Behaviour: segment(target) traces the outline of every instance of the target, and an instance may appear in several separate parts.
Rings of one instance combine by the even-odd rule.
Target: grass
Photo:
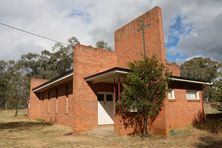
[[[209,131],[207,132],[218,134],[222,133],[222,112],[217,110],[212,104],[205,104],[204,106],[205,108],[206,118],[204,122],[198,122],[197,120],[194,124],[195,127],[199,129]]]
[[[71,134],[72,128],[60,125],[51,125],[44,122],[40,120],[36,121],[32,121],[28,120],[25,114],[24,110],[21,111],[19,111],[19,116],[14,118],[14,111],[0,111],[0,147],[20,147],[24,148],[35,147],[47,147],[51,148],[58,147],[81,147],[133,147],[137,148],[146,147],[197,147],[215,147],[213,148],[221,147],[222,143],[222,133],[214,134],[204,129],[200,129],[191,127],[183,130],[173,130],[172,135],[167,138],[153,137],[142,138],[137,136],[130,137],[126,136],[117,136],[113,134],[113,127],[105,127],[96,129],[89,132],[77,135]]]

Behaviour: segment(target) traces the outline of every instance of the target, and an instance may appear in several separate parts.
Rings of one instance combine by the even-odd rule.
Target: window
[[[56,98],[56,106],[55,113],[58,113],[58,98]]]
[[[48,99],[50,99],[50,89],[48,92]]]
[[[198,91],[194,90],[187,90],[187,94],[185,95],[187,95],[187,99],[190,100],[199,100],[199,95]]]
[[[42,92],[41,95],[41,100],[44,100],[44,92]]]
[[[98,101],[104,101],[104,94],[97,94]]]
[[[168,99],[172,100],[175,99],[174,89],[168,89]]]
[[[50,97],[50,91],[48,91],[48,113],[50,113],[50,105],[51,103],[50,100],[51,102]]]
[[[48,113],[50,113],[50,98],[48,101]]]
[[[109,92],[98,92],[97,97],[98,101],[103,101],[103,103],[110,102],[114,101],[113,100],[113,94]]]
[[[106,97],[106,101],[113,101],[113,95],[109,94],[107,94]]]
[[[55,113],[58,113],[58,88],[56,88],[56,100],[55,109]]]

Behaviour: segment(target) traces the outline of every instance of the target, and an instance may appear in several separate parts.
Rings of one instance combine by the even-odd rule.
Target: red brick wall
[[[173,76],[180,76],[180,66],[175,63],[167,63],[167,68],[169,71],[170,72],[171,72]]]
[[[49,80],[42,79],[32,78],[30,84],[30,108],[28,110],[28,116],[31,120],[32,119],[40,118],[40,103],[38,97],[35,93],[33,93],[32,89],[42,84],[47,81]]]
[[[140,133],[141,128],[141,124],[139,124],[143,122],[138,122],[139,120],[143,120],[141,119],[143,118],[135,116],[135,113],[127,113],[127,115],[123,113],[118,112],[116,115],[114,128],[114,132],[119,135],[134,135]],[[148,128],[150,133],[153,134],[161,135],[165,136],[167,134],[166,132],[165,115],[165,108],[163,105],[163,109],[162,109],[159,114],[153,122],[152,120],[152,124],[149,120],[148,123]]]
[[[184,128],[185,128],[192,125],[192,124],[194,120],[199,118],[199,116],[203,117],[204,112],[203,107],[203,100],[202,89],[200,85],[180,83],[179,83],[174,82],[169,85],[170,88],[174,89],[175,95],[175,100],[171,100],[167,99],[166,107],[167,129],[168,133],[171,129]],[[199,91],[199,94],[200,100],[193,101],[187,100],[186,94],[186,90],[195,90]]]
[[[73,89],[73,81],[72,81],[65,83],[58,86],[57,87],[58,110],[57,114],[56,111],[56,87],[52,88],[43,92],[42,91],[40,97],[41,107],[40,106],[41,113],[41,118],[48,122],[55,123],[59,123],[64,125],[73,126],[74,117],[73,115],[72,108],[73,92],[72,87]],[[68,104],[68,113],[65,112],[66,90],[66,85],[69,85],[68,95],[69,99]],[[49,98],[48,93],[50,89],[50,99]],[[48,108],[49,104],[49,100],[50,102],[50,111]],[[44,97],[42,99],[42,93]]]
[[[144,57],[140,54],[143,54],[142,39],[142,33],[137,31],[139,22],[139,20],[144,19],[144,23],[150,25],[149,27],[145,29],[145,41],[147,54],[148,56],[152,55],[156,55],[158,59],[159,59],[163,62],[165,62],[165,57],[164,40],[164,36],[162,24],[162,19],[161,10],[159,7],[155,7],[149,11],[125,25],[119,29],[115,31],[115,49],[117,56],[118,67],[119,66],[124,67],[128,67],[128,63],[132,62],[137,59]]]
[[[96,95],[86,82],[84,78],[90,75],[95,74],[114,67],[117,66],[117,62],[115,53],[107,51],[103,49],[101,49],[93,48],[81,45],[77,45],[74,50],[74,62],[73,91],[73,103],[72,103],[74,110],[74,132],[80,132],[95,128],[98,124],[97,103],[97,99]]]
[[[36,79],[32,79],[31,82],[30,97],[30,101],[29,118],[31,119],[35,119],[39,118],[52,123],[58,123],[70,126],[73,126],[73,121],[74,119],[72,111],[72,107],[73,89],[72,91],[73,85],[73,81],[66,82],[62,84],[53,88],[48,89],[42,92],[36,93],[32,93],[32,88],[34,88],[47,81],[48,80]],[[66,93],[65,95],[66,89],[66,85],[69,85],[70,90],[69,88],[68,92],[69,96],[68,108],[68,113],[65,112],[65,105]],[[58,110],[58,113],[56,113],[56,87],[57,87]],[[49,100],[50,102],[50,110],[48,110],[49,104]],[[50,100],[48,94],[50,91]]]

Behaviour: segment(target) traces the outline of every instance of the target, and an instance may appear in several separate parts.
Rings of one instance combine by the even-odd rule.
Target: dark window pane
[[[107,94],[106,99],[106,101],[113,101],[113,95],[109,94]]]
[[[102,94],[97,94],[98,101],[104,101],[104,95]]]

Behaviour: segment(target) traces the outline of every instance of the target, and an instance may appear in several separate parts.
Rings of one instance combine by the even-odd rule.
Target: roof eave
[[[171,77],[170,80],[175,81],[185,82],[190,83],[200,84],[205,85],[213,85],[213,82],[206,82],[193,80],[183,79],[179,78]]]
[[[117,70],[113,70],[106,73],[103,73],[98,75],[90,76],[84,79],[88,82],[91,81],[92,81],[96,79],[98,79],[109,75],[116,74],[127,74],[128,72],[127,71]]]
[[[41,85],[40,86],[40,87],[33,88],[32,91],[34,92],[38,92],[54,84],[61,82],[61,81],[70,77],[73,76],[73,72],[71,73],[70,73],[59,78],[54,80],[54,81],[44,83]]]

